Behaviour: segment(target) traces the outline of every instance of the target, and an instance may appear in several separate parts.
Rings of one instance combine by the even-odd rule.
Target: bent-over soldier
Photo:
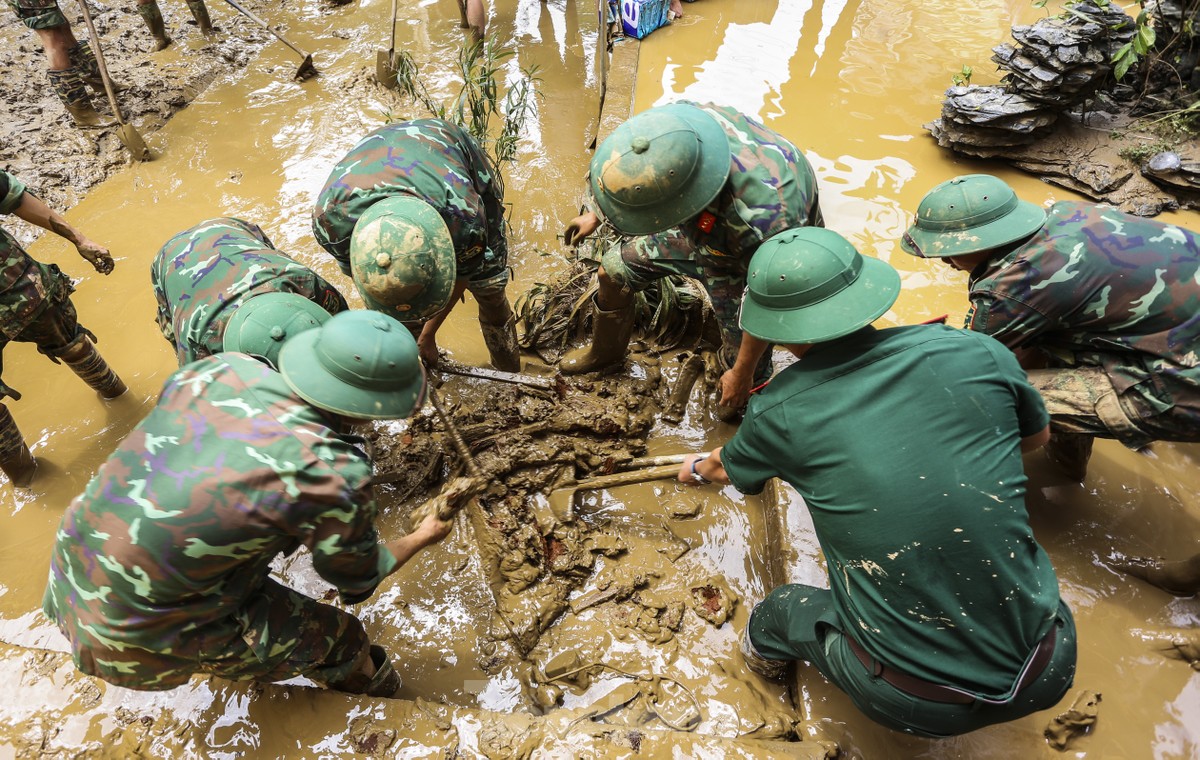
[[[195,673],[240,680],[276,681],[302,675],[335,690],[391,697],[401,683],[384,648],[372,644],[358,617],[282,586],[268,576],[272,559],[307,546],[317,573],[336,588],[343,603],[356,604],[371,596],[379,584],[421,549],[446,537],[451,525],[430,515],[413,534],[380,544],[374,523],[377,507],[371,483],[372,465],[361,438],[350,433],[352,424],[368,420],[406,418],[423,403],[425,380],[413,338],[403,326],[385,315],[362,310],[338,313],[320,327],[289,338],[280,353],[280,372],[243,353],[220,353],[186,365],[169,378],[157,405],[119,446],[66,511],[58,532],[43,609],[69,639],[78,669],[128,689],[163,690],[184,684]]]
[[[56,363],[61,361],[105,399],[113,399],[125,392],[126,386],[96,351],[93,333],[78,324],[77,314],[70,297],[74,289],[71,279],[54,264],[45,264],[31,258],[11,234],[0,227],[0,374],[2,370],[3,348],[10,341],[35,343],[39,351]],[[106,275],[113,270],[114,262],[108,250],[85,236],[33,194],[13,175],[0,170],[0,214],[10,214],[55,233],[74,244],[79,254],[99,272]],[[36,464],[8,409],[0,403],[0,466],[14,485],[25,486],[32,482]],[[7,396],[19,400],[22,394],[0,381],[0,398]]]
[[[1087,202],[1059,201],[1046,210],[1020,199],[1006,183],[992,175],[963,175],[938,185],[924,197],[901,245],[909,254],[946,260],[952,267],[967,272],[971,306],[966,326],[998,339],[1015,352],[1045,400],[1051,416],[1053,436],[1047,453],[1072,479],[1084,479],[1094,437],[1112,438],[1135,450],[1156,440],[1200,442],[1200,237],[1185,228],[1123,213],[1112,207]]]
[[[769,346],[739,329],[737,321],[749,260],[763,241],[784,230],[808,225],[823,226],[815,174],[802,152],[785,137],[732,108],[683,101],[642,111],[617,128],[598,148],[590,164],[590,186],[595,205],[616,231],[632,237],[604,252],[601,262],[591,345],[568,354],[560,366],[566,374],[599,370],[624,359],[633,329],[633,293],[670,274],[696,278],[708,293],[722,334],[721,361],[723,368],[718,412],[723,419],[734,419],[747,400],[752,383],[765,381],[772,371]],[[564,236],[570,245],[594,231],[601,222],[595,211],[574,218]]]
[[[336,288],[313,271],[275,248],[259,226],[234,218],[228,217],[206,220],[172,237],[160,250],[151,266],[151,280],[158,306],[156,319],[164,337],[173,345],[180,365],[223,351],[234,351],[261,356],[277,366],[278,352],[284,341],[298,332],[322,324],[329,316],[346,310],[348,305]]]
[[[501,178],[481,148],[463,128],[441,119],[422,119],[383,126],[367,135],[335,166],[320,193],[312,216],[315,239],[336,259],[343,272],[351,276],[366,305],[398,319],[417,331],[421,357],[430,368],[438,364],[436,333],[464,292],[469,290],[476,299],[481,333],[494,367],[507,371],[520,370],[515,318],[505,295],[509,274]]]

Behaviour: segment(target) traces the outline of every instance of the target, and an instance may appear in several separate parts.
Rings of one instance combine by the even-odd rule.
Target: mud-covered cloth
[[[0,356],[8,341],[35,342],[40,352],[50,355],[65,348],[83,333],[69,295],[75,290],[69,277],[54,264],[45,264],[30,257],[16,239],[0,227]],[[0,171],[0,214],[10,215],[21,205],[26,186],[13,175]],[[8,394],[19,398],[19,394],[0,381],[0,398]]]
[[[366,648],[362,628],[341,612],[281,589],[267,580],[271,559],[307,546],[317,573],[337,588],[346,604],[364,600],[397,564],[374,530],[376,504],[370,484],[371,465],[360,438],[335,431],[327,417],[292,393],[278,373],[248,355],[224,352],[184,366],[168,379],[156,408],[127,437],[68,508],[58,531],[43,608],[70,640],[76,665],[84,672],[132,689],[167,689],[184,683],[193,672],[215,672],[238,678],[274,678],[298,674],[335,684],[353,671]]]
[[[157,321],[163,335],[175,348],[180,365],[220,352],[226,327],[235,310],[251,296],[274,292],[293,293],[309,299],[333,315],[349,307],[336,288],[313,271],[276,249],[258,226],[235,218],[225,217],[204,221],[172,237],[160,250],[151,266],[151,280],[157,302]]]
[[[31,29],[47,29],[68,24],[68,21],[55,0],[8,0],[9,6],[13,9],[24,25]]]
[[[1058,202],[1051,207],[1046,223],[1030,240],[1004,256],[983,263],[971,274],[969,328],[992,336],[1014,349],[1041,349],[1055,368],[1100,367],[1105,373],[1130,424],[1107,424],[1109,435],[1136,449],[1153,439],[1200,441],[1200,236],[1183,228],[1126,214],[1112,207],[1083,202]]]
[[[1001,701],[1011,698],[1022,669],[1059,614],[1060,600],[1055,570],[1032,534],[1024,501],[1026,480],[1020,450],[1021,439],[1042,431],[1050,418],[1012,352],[991,338],[938,324],[877,330],[869,327],[838,340],[816,345],[750,401],[744,422],[720,455],[731,482],[743,493],[758,493],[767,479],[778,476],[796,488],[806,503],[827,562],[832,595],[830,625],[854,637],[870,655],[891,668],[932,683],[950,686],[979,698]],[[779,630],[793,625],[811,635],[816,621],[796,609],[797,619],[750,630],[752,645],[769,660],[804,657]],[[944,733],[915,714],[886,714],[886,706],[859,705],[868,715],[889,724],[900,722],[931,734]],[[1063,669],[1058,687],[1069,687],[1070,673]],[[853,696],[855,687],[836,682]]]
[[[723,189],[705,211],[713,217],[710,231],[701,230],[701,214],[677,227],[656,234],[627,238],[604,253],[601,262],[607,274],[622,286],[638,292],[654,281],[673,274],[697,279],[707,290],[726,345],[739,346],[741,333],[737,323],[750,258],[764,240],[785,230],[803,226],[823,226],[815,174],[802,152],[785,137],[730,107],[690,102],[717,120],[727,134],[732,155],[730,175]]]
[[[313,215],[313,231],[317,241],[336,259],[343,272],[350,275],[349,250],[353,227],[369,207],[380,199],[408,194],[433,206],[446,224],[456,253],[457,278],[467,280],[472,293],[503,291],[508,279],[503,193],[500,177],[479,145],[464,129],[447,121],[431,118],[386,125],[368,134],[334,167],[318,196]]]

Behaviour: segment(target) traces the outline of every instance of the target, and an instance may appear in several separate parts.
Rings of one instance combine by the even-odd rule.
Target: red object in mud
[[[698,216],[697,225],[700,230],[705,233],[710,233],[714,226],[716,219],[715,215],[708,211],[704,211]]]

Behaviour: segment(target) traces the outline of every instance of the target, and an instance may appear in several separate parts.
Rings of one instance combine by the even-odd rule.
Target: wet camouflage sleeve
[[[151,279],[158,305],[157,320],[163,335],[174,347],[180,365],[221,351],[225,329],[234,311],[250,296],[272,292],[294,293],[306,297],[333,315],[349,307],[335,287],[311,270],[275,249],[260,227],[235,218],[218,218],[205,221],[175,236],[162,247],[151,267]]]
[[[1145,417],[1169,412],[1194,431],[1200,429],[1200,369],[1196,352],[1200,331],[1200,238],[1190,230],[1122,213],[1115,208],[1082,202],[1058,202],[1050,209],[1046,225],[1026,244],[972,277],[970,288],[971,309],[967,327],[993,336],[1013,349],[1032,347],[1047,351],[1058,366],[1098,365],[1106,371],[1116,391],[1132,402]]]
[[[73,289],[69,279],[53,264],[43,264],[29,257],[17,240],[4,229],[0,227],[0,334],[10,340],[14,339],[50,304],[60,302],[69,296]],[[0,214],[12,214],[21,205],[26,186],[13,175],[0,171]]]
[[[483,151],[462,128],[440,119],[422,119],[385,126],[370,133],[335,166],[318,197],[313,216],[313,233],[319,243],[348,271],[350,237],[356,222],[375,201],[398,194],[407,194],[425,201],[439,211],[449,230],[460,266],[490,250],[492,257],[507,260],[501,184],[499,178]]]
[[[729,107],[692,103],[716,118],[728,135],[732,156],[730,179],[710,208],[716,208],[716,219],[710,233],[701,231],[695,218],[674,229],[651,235],[625,239],[617,259],[612,252],[603,259],[605,270],[619,282],[635,290],[644,289],[651,281],[674,273],[698,279],[707,290],[727,344],[741,340],[737,322],[749,259],[764,240],[786,229],[810,225],[823,226],[814,171],[801,151],[783,136]]]
[[[246,355],[225,352],[185,366],[169,379],[156,408],[121,444],[67,510],[57,533],[44,609],[71,640],[79,668],[114,683],[142,688],[169,688],[187,679],[184,673],[174,683],[148,682],[134,651],[128,662],[96,657],[91,653],[145,650],[194,661],[221,658],[231,639],[264,627],[253,611],[273,558],[305,544],[312,551],[315,570],[346,595],[367,595],[395,566],[394,556],[380,544],[373,522],[377,509],[369,483],[372,465],[354,438],[333,433],[317,410],[293,395],[277,372]]]

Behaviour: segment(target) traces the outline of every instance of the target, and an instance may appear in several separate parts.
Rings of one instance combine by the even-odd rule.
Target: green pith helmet
[[[748,284],[740,312],[740,328],[750,335],[771,342],[797,344],[823,342],[847,335],[869,324],[886,312],[897,299],[900,289],[900,277],[896,270],[881,260],[862,256],[843,236],[824,228],[804,227],[784,231],[762,243],[750,261],[747,279]]]
[[[318,327],[330,318],[330,314],[312,301],[296,293],[271,292],[250,297],[238,307],[228,321],[222,339],[223,351],[235,351],[265,357],[273,366],[277,366],[280,349],[285,341],[307,330]]]
[[[319,408],[345,416],[362,419],[391,419],[407,417],[423,404],[426,387],[425,374],[419,358],[417,345],[407,328],[387,315],[367,310],[353,310],[336,314],[318,329],[305,332],[286,342],[279,356],[279,369],[287,385],[299,396]]]
[[[938,185],[925,195],[919,205],[914,224],[907,229],[900,246],[908,253],[925,258],[942,258],[969,254],[999,247],[1031,235],[1045,223],[1046,212],[1036,205],[1019,199],[1011,187],[999,178],[984,174],[961,175]]]
[[[671,104],[646,110],[623,123],[598,147],[590,165],[590,180],[592,193],[607,220],[622,233],[636,235],[656,233],[676,226],[700,213],[719,193],[730,174],[731,154],[728,137],[716,119],[697,107],[684,104]]]
[[[394,196],[373,203],[356,223],[351,237],[350,260],[352,278],[367,307],[406,322],[426,320],[444,308],[449,301],[456,276],[456,259],[453,243],[446,225],[438,212],[429,204],[412,196]]]

